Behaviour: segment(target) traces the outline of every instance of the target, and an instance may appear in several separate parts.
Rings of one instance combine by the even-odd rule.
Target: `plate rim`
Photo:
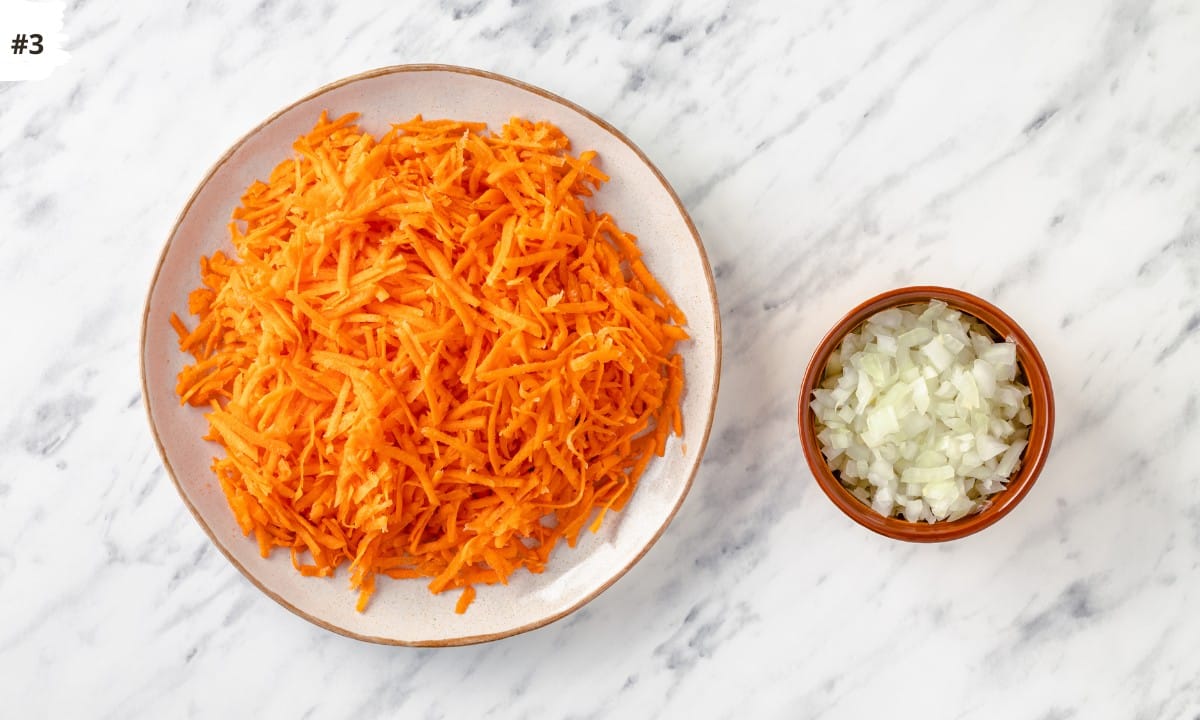
[[[217,549],[258,590],[295,615],[325,630],[356,640],[384,645],[414,647],[446,647],[478,644],[518,635],[549,625],[573,613],[596,598],[628,573],[656,543],[672,522],[689,493],[704,456],[714,419],[721,375],[722,355],[722,332],[720,311],[713,273],[700,235],[678,195],[659,169],[634,142],[608,122],[579,105],[547,90],[501,74],[465,66],[421,63],[384,66],[347,76],[324,85],[277,110],[238,138],[209,168],[200,180],[177,216],[167,235],[147,291],[139,335],[139,370],[143,405],[154,441],[166,472],[191,515]],[[165,260],[181,224],[199,195],[219,169],[251,138],[292,108],[345,85],[375,77],[408,72],[448,72],[472,76],[517,87],[575,111],[627,146],[652,173],[674,203],[688,230],[700,258],[714,312],[714,372],[710,402],[696,457],[689,471],[681,494],[651,538],[633,558],[603,583],[566,609],[511,629],[496,632],[431,640],[409,640],[358,633],[305,612],[265,586],[257,577],[238,561],[215,535],[186,494],[169,460],[151,410],[146,365],[146,338],[151,306]]]

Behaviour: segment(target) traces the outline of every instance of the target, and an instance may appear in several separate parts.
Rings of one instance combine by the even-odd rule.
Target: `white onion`
[[[1003,489],[1018,465],[1027,443],[1032,417],[1028,404],[1029,388],[1017,381],[1016,347],[1012,342],[996,342],[977,320],[934,300],[927,304],[888,309],[868,319],[859,330],[848,334],[828,362],[822,386],[814,392],[810,405],[817,419],[818,440],[828,464],[853,495],[883,515],[928,522],[957,519],[980,509],[990,496]]]

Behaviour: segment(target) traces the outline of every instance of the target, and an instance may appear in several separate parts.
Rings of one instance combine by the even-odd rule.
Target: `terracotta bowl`
[[[1054,423],[1054,398],[1048,371],[1033,342],[1018,324],[993,304],[960,290],[929,286],[916,286],[895,289],[873,297],[856,307],[836,324],[820,342],[806,370],[798,404],[799,432],[806,460],[820,488],[838,508],[860,525],[887,537],[913,542],[938,542],[958,539],[977,532],[993,524],[1010,512],[1029,492],[1044,465],[1051,445]],[[1033,419],[1028,445],[1018,466],[1004,490],[992,496],[982,510],[955,521],[913,522],[881,515],[854,496],[833,474],[820,450],[814,413],[809,407],[813,392],[820,384],[830,357],[848,333],[856,329],[870,317],[889,308],[927,302],[934,299],[941,300],[954,308],[975,317],[998,337],[1016,343],[1018,373],[1031,390],[1030,402]]]

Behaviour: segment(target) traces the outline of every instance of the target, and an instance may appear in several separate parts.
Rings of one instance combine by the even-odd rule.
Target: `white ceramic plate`
[[[579,608],[617,580],[648,550],[670,521],[686,495],[705,447],[715,407],[720,365],[720,326],[714,284],[699,236],[671,187],[643,154],[618,131],[578,106],[544,91],[507,78],[475,70],[445,66],[399,66],[372,71],[330,84],[277,113],[237,142],[212,168],[181,213],[161,258],[149,292],[142,336],[142,378],[147,410],[166,467],[189,509],[223,554],[257,587],[288,609],[325,628],[364,640],[405,645],[456,645],[491,640],[539,627]],[[293,140],[310,129],[323,109],[335,116],[356,110],[365,130],[380,134],[390,122],[422,116],[486,121],[494,131],[512,116],[549,120],[571,137],[573,152],[596,149],[600,167],[613,178],[593,199],[594,207],[611,213],[623,228],[637,235],[648,265],[687,315],[692,340],[679,347],[685,364],[684,438],[672,438],[664,457],[652,461],[624,512],[609,515],[598,534],[585,533],[574,550],[560,543],[543,574],[518,571],[507,586],[479,586],[477,599],[463,616],[453,613],[458,592],[431,595],[424,580],[381,579],[367,611],[359,614],[344,569],[331,579],[304,578],[294,571],[286,551],[261,559],[254,539],[242,535],[209,466],[219,447],[201,439],[207,428],[200,409],[180,406],[174,393],[176,376],[186,362],[167,319],[173,311],[186,318],[186,294],[199,284],[198,259],[219,249],[231,250],[226,226],[243,189],[290,155]]]

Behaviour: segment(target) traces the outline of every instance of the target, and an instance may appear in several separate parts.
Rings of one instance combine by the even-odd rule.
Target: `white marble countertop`
[[[12,717],[706,717],[1187,718],[1200,714],[1200,104],[1200,8],[1191,0],[1099,2],[544,2],[312,3],[296,1],[171,3],[73,1],[65,10],[71,60],[43,81],[0,84],[0,358],[0,695]],[[142,410],[137,367],[139,323],[148,279],[176,214],[214,158],[266,115],[326,82],[373,67],[408,62],[462,63],[510,75],[558,93],[605,117],[639,144],[677,188],[703,236],[716,273],[726,339],[722,390],[711,443],[691,494],[659,544],[625,577],[578,613],[538,631],[478,647],[421,650],[368,645],[315,628],[260,594],[209,544],[164,473]],[[1052,454],[1038,484],[1011,516],[975,537],[939,546],[911,546],[876,537],[850,522],[814,486],[795,436],[795,394],[818,337],[853,304],[884,289],[915,282],[952,285],[990,298],[1016,318],[1039,344],[1055,383],[1059,422]]]

